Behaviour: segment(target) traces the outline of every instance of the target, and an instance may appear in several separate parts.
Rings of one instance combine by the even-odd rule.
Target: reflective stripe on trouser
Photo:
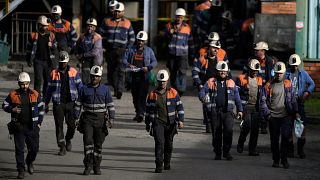
[[[74,118],[73,113],[74,102],[71,102],[67,103],[53,104],[53,112],[55,123],[56,131],[56,135],[57,143],[59,147],[65,146],[65,141],[71,140],[73,138],[75,131],[75,122]],[[67,130],[65,138],[64,136],[63,127],[64,119],[67,125]]]
[[[125,83],[125,74],[123,69],[122,58],[125,52],[125,49],[123,48],[118,48],[114,49],[110,49],[106,51],[108,52],[106,57],[107,65],[107,79],[109,84],[112,85],[115,90],[116,93],[116,91],[120,92],[124,92],[125,88],[124,81]]]
[[[238,141],[238,144],[243,145],[246,140],[246,138],[250,131],[249,148],[249,152],[253,152],[256,151],[258,137],[259,135],[259,125],[260,119],[259,112],[256,111],[255,105],[246,105],[244,111],[244,121],[243,126],[240,133]]]
[[[161,163],[161,165],[163,161],[166,163],[170,163],[173,147],[173,139],[176,132],[176,124],[167,125],[159,123],[160,122],[155,122],[152,127],[154,131],[155,149],[155,155],[156,163]]]
[[[216,113],[212,113],[212,119],[211,123],[212,131],[212,143],[214,150],[215,153],[221,155],[222,151],[224,152],[222,153],[229,153],[232,144],[233,128],[234,120],[232,112],[225,112],[219,111]]]
[[[102,152],[101,154],[102,149],[102,145],[105,139],[105,132],[104,134],[102,127],[103,129],[104,119],[102,118],[98,118],[100,119],[93,118],[88,115],[85,115],[83,120],[84,132],[83,136],[84,150],[84,160],[83,160],[85,167],[100,167],[100,165],[102,158]]]
[[[25,145],[26,144],[27,145],[28,153],[26,159],[26,163],[29,164],[33,162],[36,158],[37,154],[39,150],[39,129],[40,128],[36,127],[32,130],[26,130],[19,132],[15,133],[14,136],[15,148],[16,166],[18,171],[24,171],[25,167],[24,151]]]

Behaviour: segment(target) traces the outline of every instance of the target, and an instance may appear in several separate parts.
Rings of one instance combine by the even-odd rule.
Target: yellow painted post
[[[9,9],[10,5],[9,7],[10,3],[9,0],[6,0],[5,10],[5,14],[8,14],[9,13]]]

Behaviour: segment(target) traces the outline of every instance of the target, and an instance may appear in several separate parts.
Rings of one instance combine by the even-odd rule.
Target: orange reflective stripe
[[[57,70],[53,70],[52,73],[52,80],[60,80],[60,75]]]
[[[208,67],[208,60],[204,58],[206,57],[202,56],[199,58],[200,64],[201,62],[201,67],[209,68]]]
[[[31,39],[34,41],[38,39],[38,33],[36,32],[32,32],[31,35]]]
[[[66,32],[70,31],[71,23],[69,21],[62,19],[63,28],[62,29],[58,28],[60,29],[56,29],[56,27],[51,23],[49,24],[48,29],[50,31],[62,33],[66,33]]]
[[[174,89],[172,88],[171,87],[167,93],[167,98],[170,99],[176,98],[177,94],[177,91]]]
[[[242,74],[239,76],[240,84],[240,85],[244,87],[245,86],[247,86],[248,82],[247,75],[246,74]]]
[[[31,92],[29,96],[30,98],[30,102],[33,103],[37,103],[37,101],[39,93],[37,91],[33,90],[32,89],[32,94]]]
[[[217,54],[217,60],[219,61],[223,61],[226,54],[226,53],[223,49],[219,48]]]
[[[189,25],[185,24],[183,24],[180,30],[180,33],[189,34],[191,33],[191,29],[190,29]]]
[[[157,94],[156,93],[152,91],[151,93],[150,91],[149,98],[151,100],[157,100]]]
[[[68,21],[64,20],[63,23],[64,21],[64,29],[67,31],[69,31],[71,26],[71,23]]]
[[[248,32],[249,30],[250,24],[254,23],[255,19],[254,21],[254,18],[249,18],[245,20],[242,25],[241,30],[244,32]]]
[[[207,48],[203,47],[199,50],[199,55],[201,56],[205,56],[207,52]]]
[[[75,68],[71,67],[70,68],[68,72],[70,78],[71,77],[76,77],[77,71]]]
[[[123,19],[120,21],[114,21],[110,18],[106,18],[108,19],[105,19],[105,23],[107,26],[116,27],[121,27],[129,29],[131,25],[131,22],[127,19]]]
[[[13,104],[21,104],[21,101],[20,96],[16,90],[12,91],[11,91],[9,95],[10,98]]]
[[[213,90],[214,89],[216,88],[216,83],[214,78],[210,78],[207,82],[208,84],[208,88]]]
[[[21,100],[20,95],[15,89],[14,91],[10,92],[9,96],[13,104],[21,104]],[[37,91],[33,90],[32,89],[29,95],[29,101],[32,103],[37,103],[37,101],[39,93]]]
[[[199,11],[203,11],[211,8],[210,7],[205,1],[204,3],[202,3],[195,7],[195,10]]]
[[[256,77],[256,78],[258,85],[258,86],[262,86],[263,82],[263,81],[262,77]]]
[[[101,35],[97,33],[94,33],[93,39],[93,43],[97,42],[98,40],[102,39]]]
[[[290,88],[291,86],[291,81],[286,79],[285,81],[284,79],[284,87],[286,88]]]

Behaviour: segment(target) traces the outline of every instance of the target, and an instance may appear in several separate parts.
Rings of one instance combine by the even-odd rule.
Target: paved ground
[[[172,161],[172,170],[159,174],[153,173],[155,165],[154,162],[154,142],[144,129],[144,123],[139,124],[132,121],[134,112],[130,93],[125,93],[121,100],[115,100],[116,108],[116,117],[115,128],[111,130],[110,135],[107,137],[103,147],[102,176],[97,176],[93,175],[88,177],[82,176],[83,166],[82,162],[83,156],[83,151],[82,136],[77,132],[73,141],[73,150],[62,157],[57,155],[58,149],[56,145],[54,123],[52,112],[49,112],[45,117],[40,133],[40,150],[35,165],[35,174],[31,176],[27,174],[26,179],[66,179],[70,180],[75,179],[116,179],[118,180],[135,179],[241,179],[249,180],[250,179],[286,179],[290,180],[295,179],[299,180],[306,179],[320,179],[320,125],[313,125],[308,127],[308,131],[309,135],[306,147],[307,159],[301,160],[297,158],[289,159],[290,169],[276,168],[271,167],[272,162],[271,157],[269,135],[260,135],[259,140],[259,150],[263,153],[258,157],[251,157],[247,156],[247,149],[241,154],[236,153],[235,147],[239,132],[239,122],[235,122],[234,131],[233,146],[231,152],[234,157],[234,161],[217,161],[213,160],[214,156],[211,145],[211,135],[204,133],[204,128],[202,124],[202,114],[200,102],[196,96],[196,92],[189,87],[190,91],[182,99],[185,109],[185,128],[181,130],[175,138],[174,145],[174,151]],[[0,109],[0,145],[0,179],[11,179],[16,177],[16,173],[13,141],[8,138],[8,132],[6,128],[6,123],[9,122],[9,114]],[[18,70],[9,71],[7,68],[2,68],[0,78],[0,102],[2,103],[4,98],[10,90],[17,87],[15,79]],[[28,71],[33,69],[24,69]]]

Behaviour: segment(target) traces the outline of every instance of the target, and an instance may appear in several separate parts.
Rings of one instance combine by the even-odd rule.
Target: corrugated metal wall
[[[309,0],[308,3],[309,14],[308,15],[308,45],[307,58],[313,59],[314,58],[318,59],[319,58],[320,58],[320,15],[319,7],[320,9],[320,0]]]

